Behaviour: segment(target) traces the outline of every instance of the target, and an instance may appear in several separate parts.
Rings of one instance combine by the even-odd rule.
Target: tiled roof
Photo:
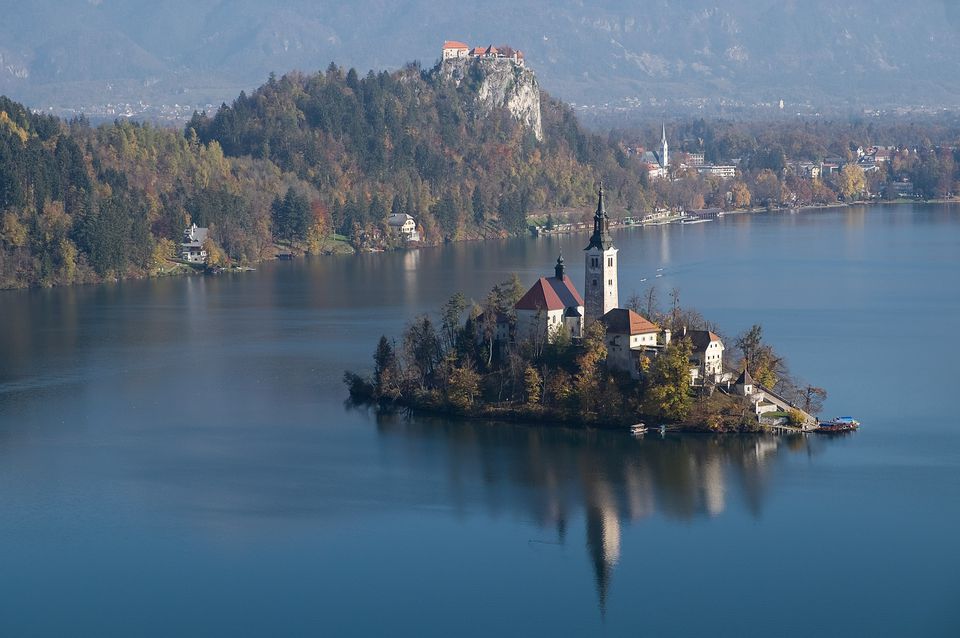
[[[576,307],[584,305],[584,301],[569,276],[564,275],[562,281],[553,276],[545,279],[558,296],[565,307]]]
[[[442,48],[445,49],[469,49],[468,45],[462,42],[458,41],[445,41]]]
[[[606,313],[600,320],[606,325],[608,334],[634,335],[654,333],[659,332],[659,328],[648,320],[632,310],[620,308],[616,308]]]
[[[584,301],[568,276],[564,276],[562,281],[555,277],[547,278],[541,277],[516,304],[515,308],[519,310],[562,310],[566,308],[582,306]]]
[[[687,332],[687,335],[691,340],[694,352],[705,351],[711,342],[719,342],[721,341],[720,337],[711,331],[701,330],[692,330]]]

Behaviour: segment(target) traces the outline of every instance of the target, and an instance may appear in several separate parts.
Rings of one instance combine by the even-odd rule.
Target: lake
[[[369,370],[379,335],[398,336],[410,317],[435,309],[457,289],[476,299],[515,271],[527,285],[550,273],[561,248],[575,283],[582,287],[585,235],[505,240],[402,252],[263,264],[253,273],[0,293],[0,636],[170,636],[174,635],[609,636],[960,636],[960,422],[956,405],[958,373],[951,339],[960,336],[960,206],[898,205],[723,217],[710,223],[617,230],[613,236],[620,251],[620,302],[655,282],[665,303],[670,289],[721,327],[732,354],[732,337],[757,322],[797,376],[829,390],[824,416],[851,414],[864,424],[851,436],[632,436],[622,433],[386,416],[345,405],[344,369]]]

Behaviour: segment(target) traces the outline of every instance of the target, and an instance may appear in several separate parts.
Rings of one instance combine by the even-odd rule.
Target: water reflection
[[[604,611],[614,572],[623,552],[631,550],[622,546],[624,528],[653,516],[684,520],[722,515],[734,494],[755,517],[760,515],[775,464],[787,453],[811,453],[828,441],[804,436],[749,435],[741,436],[648,435],[640,440],[625,433],[479,423],[454,423],[440,419],[377,414],[377,427],[386,451],[402,451],[407,460],[443,458],[454,503],[482,502],[492,516],[507,511],[555,533],[558,543],[566,544],[568,525],[582,518],[585,527],[586,549],[593,568],[600,611]]]

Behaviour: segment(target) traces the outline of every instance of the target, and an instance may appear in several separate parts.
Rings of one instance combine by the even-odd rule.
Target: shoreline
[[[122,277],[113,277],[67,283],[27,285],[0,288],[0,293],[14,291],[35,290],[118,283],[126,281],[138,281],[171,277],[207,275],[201,268],[192,271],[187,268],[172,266],[166,271],[154,271],[129,274]],[[840,202],[818,205],[811,205],[794,208],[757,208],[722,211],[724,216],[784,212],[810,212],[819,210],[878,205],[891,206],[908,205],[939,205],[960,204],[960,198],[920,200],[878,200],[852,203]],[[405,246],[381,251],[369,251],[353,249],[349,252],[345,251],[325,251],[314,255],[304,250],[293,253],[294,259],[298,260],[307,257],[355,256],[359,254],[401,251],[425,248],[441,247],[449,243],[478,242],[531,236],[531,225],[526,230],[495,237],[471,237],[458,240],[419,244],[414,248]],[[674,223],[681,216],[675,215],[666,219],[643,223],[613,225],[612,229],[619,230],[667,225]],[[222,268],[224,273],[248,272],[256,270],[253,266],[278,260],[274,257],[257,260],[239,265]],[[562,233],[552,233],[540,235],[546,237],[558,235],[588,233],[588,229],[572,229]],[[183,265],[178,262],[170,261],[169,263]]]
[[[771,425],[758,422],[750,428],[730,427],[714,429],[705,424],[688,422],[665,422],[646,426],[647,422],[655,423],[658,419],[654,417],[639,415],[642,419],[636,423],[605,421],[583,421],[545,407],[532,408],[519,406],[502,406],[488,405],[479,407],[476,411],[466,411],[449,406],[413,400],[379,401],[371,397],[351,396],[347,400],[354,407],[365,407],[384,414],[408,413],[410,417],[455,419],[464,422],[484,421],[493,424],[507,424],[551,429],[558,428],[581,431],[617,431],[639,436],[656,433],[667,433],[687,435],[750,435],[761,434],[782,435],[819,434],[840,435],[850,431],[833,431],[810,429],[782,424]],[[641,432],[633,432],[637,426],[644,426]]]

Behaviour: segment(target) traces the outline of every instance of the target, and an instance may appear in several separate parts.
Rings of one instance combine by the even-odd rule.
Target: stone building
[[[591,322],[599,319],[612,310],[619,307],[617,249],[609,232],[609,219],[605,210],[602,182],[598,194],[598,203],[594,218],[594,229],[589,244],[585,249],[585,276],[584,280],[586,321]]]

